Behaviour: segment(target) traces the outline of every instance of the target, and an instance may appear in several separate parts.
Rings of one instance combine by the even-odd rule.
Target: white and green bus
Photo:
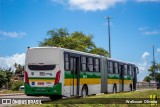
[[[40,95],[48,96],[52,99],[60,98],[63,96],[69,97],[74,96],[83,96],[101,93],[114,93],[119,92],[136,90],[136,86],[138,69],[135,64],[130,63],[117,60],[98,55],[82,52],[63,48],[57,47],[37,47],[33,48],[28,48],[26,54],[24,76],[25,74],[25,84],[24,82],[25,90],[25,94],[33,96],[42,96]]]

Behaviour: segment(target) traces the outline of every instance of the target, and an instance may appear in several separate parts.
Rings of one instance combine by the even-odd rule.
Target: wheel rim
[[[116,90],[114,86],[113,91],[113,93],[116,93]]]

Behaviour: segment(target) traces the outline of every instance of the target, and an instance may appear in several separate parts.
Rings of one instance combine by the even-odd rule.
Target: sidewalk
[[[2,96],[13,96],[22,95],[26,95],[23,93],[13,93],[9,94],[0,94],[0,98]]]

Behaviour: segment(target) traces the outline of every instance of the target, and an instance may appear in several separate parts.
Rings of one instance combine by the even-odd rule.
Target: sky
[[[87,35],[91,34],[94,36],[93,40],[97,46],[108,50],[108,30],[107,19],[104,18],[108,16],[112,17],[110,20],[111,50],[112,58],[124,61],[135,63],[139,68],[138,81],[144,80],[142,79],[149,74],[147,70],[151,64],[152,58],[152,48],[154,44],[155,50],[155,58],[157,63],[160,63],[160,0],[0,0],[0,68],[4,68],[13,67],[14,62],[24,65],[25,54],[27,47],[37,47],[40,41],[42,41],[49,36],[45,35],[50,29],[67,28],[70,33],[77,31],[83,32]]]

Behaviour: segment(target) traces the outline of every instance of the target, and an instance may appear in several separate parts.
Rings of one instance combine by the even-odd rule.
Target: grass
[[[114,100],[117,101],[119,99],[129,98],[133,98],[134,100],[134,98],[138,100],[138,98],[149,98],[151,94],[152,95],[157,95],[158,98],[160,98],[160,90],[146,90],[144,91],[128,92],[113,94],[106,94],[93,96],[89,96],[85,98],[77,98],[63,99],[55,101],[46,102],[45,104],[39,105],[25,105],[22,107],[54,107],[52,106],[59,107],[155,107],[156,106],[151,106],[150,104],[113,104],[113,100],[112,99],[112,104],[102,104],[105,100],[110,101],[110,99],[115,98]],[[18,107],[23,106],[21,105],[17,105],[19,106],[15,106]],[[157,105],[156,107],[160,107],[160,105]]]
[[[23,91],[18,91],[6,90],[0,90],[0,94],[8,94],[19,93],[23,93]]]

